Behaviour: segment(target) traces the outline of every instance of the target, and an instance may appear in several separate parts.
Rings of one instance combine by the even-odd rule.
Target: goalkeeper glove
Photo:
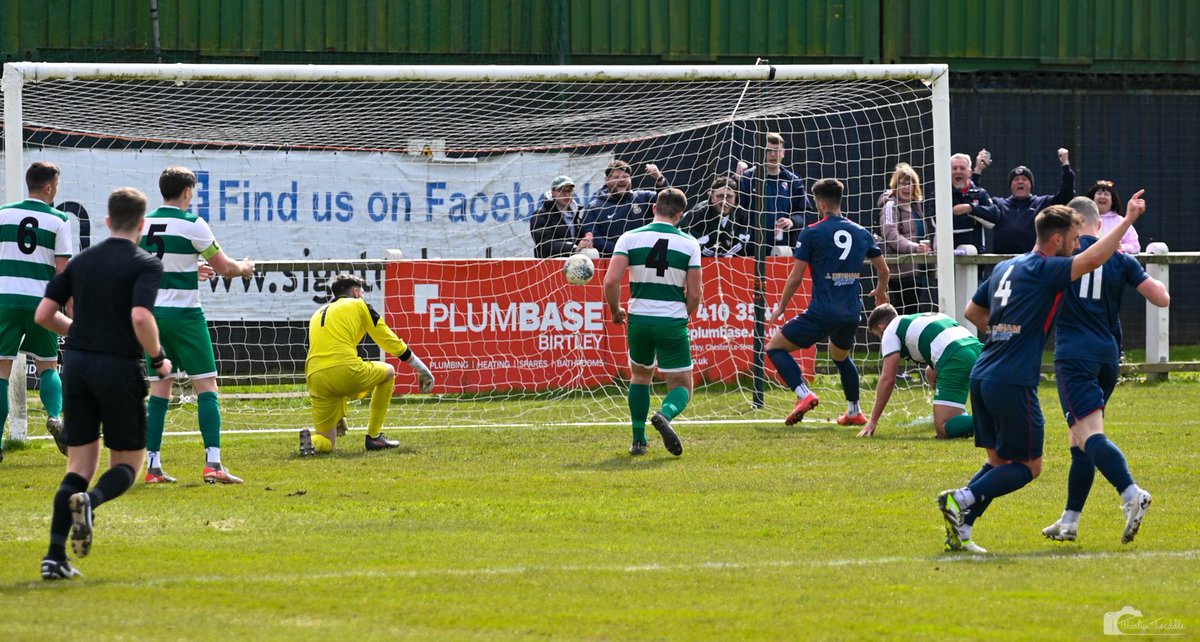
[[[426,394],[432,391],[435,383],[435,379],[432,373],[426,365],[414,354],[410,354],[410,358],[405,362],[417,373],[418,379],[418,386],[419,390],[422,394]]]

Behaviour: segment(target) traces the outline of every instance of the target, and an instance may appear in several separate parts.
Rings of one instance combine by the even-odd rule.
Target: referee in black
[[[92,540],[92,511],[101,504],[119,496],[131,487],[145,455],[146,419],[145,399],[147,391],[142,363],[145,354],[156,355],[151,364],[162,377],[172,370],[161,349],[153,309],[163,270],[160,260],[138,247],[147,203],[146,196],[134,188],[121,188],[109,194],[107,223],[112,237],[74,256],[64,271],[50,282],[34,317],[38,324],[66,337],[63,366],[65,433],[68,450],[67,471],[54,497],[49,550],[40,567],[44,580],[69,579],[82,574],[68,563],[65,547],[69,534],[76,557],[87,556]],[[89,492],[88,486],[97,469],[102,425],[104,446],[110,450],[110,466]],[[73,298],[74,321],[61,312],[62,307]]]

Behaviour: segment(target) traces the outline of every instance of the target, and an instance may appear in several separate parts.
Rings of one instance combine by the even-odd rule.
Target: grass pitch
[[[51,584],[38,579],[37,564],[45,551],[51,498],[64,462],[48,440],[8,453],[0,468],[0,591],[2,639],[399,639],[500,640],[1065,639],[1102,637],[1106,613],[1134,606],[1148,629],[1200,637],[1200,510],[1196,497],[1199,382],[1178,379],[1162,384],[1122,384],[1108,410],[1108,432],[1128,456],[1136,480],[1156,498],[1141,533],[1132,545],[1119,544],[1123,523],[1116,494],[1098,474],[1076,544],[1049,542],[1039,533],[1062,512],[1069,455],[1054,388],[1045,384],[1040,393],[1048,421],[1045,473],[1029,487],[997,501],[976,527],[975,540],[993,552],[984,557],[942,553],[942,525],[933,500],[938,491],[963,484],[983,459],[968,441],[936,442],[928,425],[902,417],[886,422],[877,438],[859,441],[851,429],[813,421],[785,429],[775,414],[746,414],[762,423],[676,423],[686,448],[681,459],[666,454],[651,428],[651,453],[630,459],[628,429],[600,426],[391,429],[404,445],[398,452],[365,453],[360,430],[351,432],[333,457],[300,460],[294,432],[227,434],[223,459],[248,483],[232,488],[200,484],[202,455],[198,436],[168,436],[164,462],[182,482],[174,487],[136,486],[129,494],[97,510],[93,553],[77,563],[86,578]],[[840,396],[826,393],[823,408],[840,411]],[[173,424],[191,430],[195,419],[174,416]],[[396,404],[392,421],[402,423],[406,404]]]

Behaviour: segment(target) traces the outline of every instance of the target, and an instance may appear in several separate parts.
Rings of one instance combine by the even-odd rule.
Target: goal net
[[[623,329],[609,324],[600,285],[607,261],[599,258],[596,278],[586,286],[569,286],[561,273],[565,257],[595,215],[650,220],[649,200],[636,192],[668,185],[684,190],[690,207],[707,199],[715,177],[738,177],[739,164],[763,176],[768,133],[784,137],[785,166],[807,190],[817,178],[839,178],[845,185],[844,213],[882,237],[879,197],[898,162],[916,169],[926,195],[921,238],[949,228],[949,207],[934,209],[929,202],[949,202],[946,71],[944,66],[462,67],[5,64],[4,170],[8,201],[23,199],[22,172],[34,160],[52,161],[63,168],[57,206],[70,213],[80,248],[105,238],[105,197],[114,187],[137,186],[158,206],[157,178],[164,167],[181,165],[196,171],[198,182],[190,211],[207,221],[227,255],[255,259],[259,271],[251,280],[216,278],[198,285],[217,353],[226,428],[302,427],[311,423],[302,380],[308,319],[329,297],[327,285],[337,273],[352,272],[367,280],[365,298],[432,368],[439,382],[433,395],[415,394],[415,375],[397,360],[397,400],[389,425],[627,423],[628,360]],[[697,390],[683,420],[771,422],[786,415],[794,401],[761,351],[775,327],[762,324],[764,307],[778,302],[798,229],[776,235],[774,209],[793,207],[758,181],[743,181],[731,220],[743,222],[739,248],[704,259],[704,303],[690,327]],[[924,278],[893,281],[893,302],[917,296],[953,308],[952,271],[949,233],[936,236],[937,259],[892,258]],[[559,175],[572,178],[575,221],[552,258],[536,258],[531,226]],[[802,357],[825,404],[811,415],[819,422],[841,413],[843,396],[822,345]],[[862,330],[853,356],[864,372],[863,405],[870,408],[878,344]],[[929,392],[918,383],[891,403],[893,416],[927,417]],[[616,160],[630,164],[630,195],[607,183],[606,169]],[[699,232],[703,217],[696,211],[681,226]],[[385,358],[368,341],[360,347],[364,358]],[[806,287],[789,308],[793,315],[807,304]],[[351,423],[361,425],[365,407],[352,404]],[[176,393],[186,412],[190,389],[183,384]],[[589,209],[596,198],[618,207]],[[865,266],[865,294],[875,278]]]

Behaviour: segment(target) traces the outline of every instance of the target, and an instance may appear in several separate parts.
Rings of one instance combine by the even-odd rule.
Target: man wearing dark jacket
[[[544,195],[542,203],[530,221],[530,231],[534,244],[534,256],[539,259],[567,257],[585,247],[591,247],[591,242],[582,240],[584,223],[580,206],[574,199],[574,181],[569,176],[561,175],[553,179],[550,191]]]
[[[816,221],[814,209],[809,199],[802,179],[782,165],[786,154],[783,137],[777,133],[768,133],[763,164],[749,168],[742,174],[739,184],[739,206],[748,212],[751,234],[751,256],[761,251],[769,254],[769,246],[776,245],[794,246],[795,235],[808,224]]]
[[[623,233],[647,225],[652,219],[651,207],[659,191],[670,186],[665,177],[655,164],[647,164],[644,171],[655,179],[655,190],[631,190],[632,167],[626,162],[617,160],[610,163],[605,170],[605,184],[592,198],[584,214],[584,241],[590,241],[603,258],[611,257],[616,241]]]
[[[1009,172],[1008,183],[1011,194],[1008,198],[1000,198],[993,200],[999,211],[999,218],[993,232],[993,241],[989,251],[998,254],[1022,254],[1032,251],[1036,241],[1034,219],[1039,212],[1050,205],[1065,205],[1075,196],[1074,185],[1075,174],[1070,166],[1067,148],[1059,148],[1058,156],[1062,169],[1060,188],[1055,195],[1032,195],[1033,183],[1033,173],[1025,166],[1018,166]]]
[[[730,257],[747,255],[749,236],[745,211],[738,207],[737,183],[732,177],[720,176],[714,179],[710,187],[707,199],[699,203],[686,214],[681,223],[684,230],[695,238],[700,244],[702,257]]]
[[[971,181],[971,163],[968,155],[959,153],[952,156],[951,163],[953,222],[953,244],[956,248],[962,245],[973,245],[980,254],[988,251],[984,231],[994,228],[999,218],[999,212],[988,192]],[[986,150],[983,150],[977,160],[977,168],[986,167]]]

